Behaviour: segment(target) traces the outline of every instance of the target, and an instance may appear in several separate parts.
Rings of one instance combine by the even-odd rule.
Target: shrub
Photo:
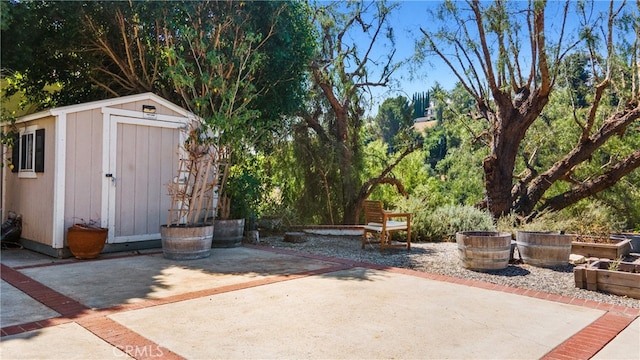
[[[499,219],[497,223],[497,228],[501,231],[511,232],[513,235],[518,231],[550,231],[589,235],[606,235],[617,232],[622,231],[624,227],[624,220],[617,217],[615,211],[607,205],[597,202],[585,202],[569,209],[558,212],[548,212],[540,214],[532,220],[526,223],[523,217],[514,214],[510,214]]]
[[[514,237],[517,231],[523,231],[546,232],[548,231],[555,232],[566,231],[574,226],[575,219],[561,216],[557,213],[543,213],[539,215],[531,221],[527,222],[524,217],[511,212],[510,214],[502,217],[497,221],[497,229],[502,232],[510,232]]]
[[[415,198],[410,198],[399,203],[399,208],[403,211],[412,212],[411,225],[412,239],[416,241],[454,241],[456,232],[461,231],[494,231],[495,228],[492,217],[488,211],[481,210],[469,205],[446,205],[434,208],[427,207],[422,199]]]

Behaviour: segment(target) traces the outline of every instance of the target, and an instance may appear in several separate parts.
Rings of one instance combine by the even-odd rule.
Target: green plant
[[[101,220],[91,219],[86,220],[88,219],[74,217],[75,222],[74,222],[73,226],[89,229],[101,229]]]
[[[567,230],[584,235],[605,236],[608,238],[611,233],[622,230],[625,222],[615,215],[615,211],[610,207],[604,204],[597,202],[589,202],[575,213],[575,220],[574,227]]]
[[[0,116],[0,145],[5,145],[7,149],[13,147],[18,136],[18,130],[15,124],[16,118],[14,114],[2,109]],[[8,164],[9,170],[13,169],[14,165],[14,161],[18,159],[6,159],[6,154],[3,153],[0,162],[0,167],[5,166],[5,163]]]
[[[249,220],[255,219],[258,215],[258,209],[263,190],[262,184],[256,173],[251,171],[253,169],[248,169],[246,164],[235,165],[231,167],[229,178],[224,189],[223,194],[232,200],[229,204],[228,214],[223,214],[219,217],[226,219],[232,218],[237,219],[243,218]]]
[[[620,264],[622,261],[622,257],[618,257],[618,258],[609,262],[608,269],[610,271],[618,271],[619,269]]]
[[[624,220],[621,220],[614,210],[608,206],[598,202],[590,201],[586,201],[573,208],[560,211],[551,211],[540,213],[534,218],[528,219],[517,214],[511,213],[500,218],[497,222],[497,227],[500,231],[504,231],[514,233],[517,231],[556,231],[571,234],[598,236],[608,238],[611,233],[622,231],[624,228]]]
[[[447,205],[436,207],[425,206],[425,202],[418,198],[410,198],[406,200],[399,202],[399,209],[404,212],[411,212],[412,216],[411,220],[412,238],[417,241],[454,241],[456,232],[473,230],[482,231],[494,231],[495,227],[491,215],[486,211],[467,205]]]
[[[497,219],[496,228],[500,231],[514,234],[518,231],[536,231],[541,232],[546,231],[565,232],[574,227],[576,219],[564,217],[560,214],[552,212],[546,212],[539,215],[535,218],[529,221],[524,217],[513,212]]]

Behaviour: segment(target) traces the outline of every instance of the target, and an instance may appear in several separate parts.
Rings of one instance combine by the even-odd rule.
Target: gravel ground
[[[640,308],[640,300],[631,298],[576,288],[574,282],[573,265],[551,268],[544,268],[523,264],[510,264],[506,269],[489,272],[479,272],[468,270],[462,267],[455,242],[430,243],[412,243],[412,250],[408,252],[404,249],[391,249],[381,253],[377,247],[368,246],[365,250],[361,249],[361,236],[327,236],[307,234],[303,243],[293,243],[283,242],[283,235],[260,236],[259,245],[295,250],[301,252],[334,257],[388,266],[398,267],[431,273],[451,276],[459,278],[472,279],[497,284],[546,292],[566,296],[625,306],[633,308]],[[516,250],[516,260],[518,255]]]

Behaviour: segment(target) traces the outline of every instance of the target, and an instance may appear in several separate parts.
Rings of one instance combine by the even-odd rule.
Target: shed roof
[[[35,113],[23,116],[16,120],[19,122],[24,122],[38,119],[50,116],[56,116],[63,114],[77,112],[92,109],[129,103],[138,101],[151,100],[156,102],[186,117],[194,116],[191,112],[151,92],[119,97],[108,99],[89,102],[71,105],[48,109]]]

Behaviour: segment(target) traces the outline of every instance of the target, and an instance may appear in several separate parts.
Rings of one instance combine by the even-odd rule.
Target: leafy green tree
[[[428,181],[431,175],[429,170],[425,165],[425,158],[427,153],[421,149],[417,149],[410,154],[406,155],[387,176],[387,180],[384,181],[371,192],[370,197],[381,200],[389,207],[397,203],[401,197],[412,196],[419,185]],[[364,169],[362,175],[362,181],[365,182],[369,179],[374,178],[385,170],[389,163],[393,163],[401,154],[400,152],[392,153],[388,153],[388,146],[381,140],[380,139],[367,143],[364,150]]]
[[[397,96],[399,97],[386,99],[380,106],[374,121],[378,128],[381,136],[384,142],[389,145],[390,150],[394,147],[395,143],[394,138],[401,132],[406,132],[412,125],[411,108],[407,99],[402,96]]]
[[[1,1],[0,6],[3,10],[0,51],[2,60],[2,78],[18,75],[14,82],[15,86],[3,89],[3,96],[8,96],[22,90],[31,101],[45,107],[54,106],[58,104],[69,104],[96,99],[88,94],[98,89],[82,78],[90,71],[91,66],[83,50],[83,2],[71,2]],[[49,84],[57,84],[69,90],[66,94],[56,91],[52,93],[44,90]]]
[[[588,84],[590,77],[588,68],[589,62],[589,58],[587,54],[581,53],[572,53],[565,58],[561,73],[559,80],[559,86],[563,86],[571,90],[571,96],[570,98],[574,108],[587,108],[588,104],[587,99],[589,91]]]
[[[184,106],[182,97],[167,75],[169,65],[165,50],[177,37],[175,31],[179,26],[194,27],[211,26],[204,24],[188,24],[195,17],[185,12],[196,7],[192,1],[89,1],[79,2],[41,1],[13,1],[1,3],[3,11],[2,46],[2,60],[3,75],[20,74],[15,86],[8,93],[24,90],[29,99],[45,107],[66,105],[86,101],[151,91]],[[252,84],[259,90],[252,100],[251,108],[260,109],[260,120],[266,122],[257,138],[264,139],[267,134],[282,128],[278,123],[283,114],[291,114],[299,109],[304,95],[306,65],[315,45],[305,4],[288,1],[272,2],[237,2],[236,9],[243,17],[242,31],[268,38],[262,47],[260,65],[254,73]],[[209,10],[213,17],[220,17],[218,11],[226,5],[226,1],[205,1],[197,6]],[[44,90],[46,84],[56,84],[60,87],[52,93]]]
[[[414,94],[412,98],[413,106],[413,117],[418,118],[426,116],[426,111],[430,106],[431,101],[430,98],[430,92],[422,93],[418,93]]]
[[[482,164],[486,197],[482,204],[497,218],[512,211],[526,216],[544,210],[560,210],[611,187],[640,166],[640,149],[631,147],[607,157],[607,146],[618,137],[627,140],[637,138],[640,107],[638,100],[638,81],[633,81],[638,71],[637,53],[639,42],[625,43],[626,35],[638,37],[637,10],[627,5],[610,3],[607,11],[593,21],[587,15],[594,3],[576,3],[574,12],[570,11],[571,1],[565,4],[540,2],[519,3],[511,2],[482,3],[474,0],[463,3],[446,1],[435,15],[442,25],[442,29],[434,33],[421,28],[424,38],[419,56],[438,56],[449,66],[464,88],[473,97],[476,107],[470,118],[486,121],[486,131],[476,134],[476,138],[487,145],[489,150]],[[579,111],[577,105],[572,114],[575,137],[567,151],[555,152],[555,160],[547,167],[536,166],[539,150],[523,148],[523,141],[536,121],[545,121],[543,114],[561,75],[561,64],[566,55],[580,47],[589,54],[590,90],[587,111]],[[567,18],[571,12],[581,22],[582,38],[573,42],[566,42]],[[546,25],[548,5],[555,6],[558,34],[550,43],[550,28]],[[590,161],[609,158],[607,162],[598,162],[591,168]],[[619,51],[615,44],[629,50]],[[448,56],[452,50],[457,58]],[[614,30],[624,33],[614,36]],[[523,56],[525,50],[532,56]]]
[[[393,48],[382,59],[372,58],[371,49],[387,40],[393,47],[393,32],[388,26],[388,17],[395,5],[389,6],[384,2],[351,1],[346,3],[331,3],[317,6],[314,13],[314,22],[317,26],[319,42],[314,57],[310,63],[311,73],[308,105],[301,113],[302,124],[296,133],[296,142],[300,142],[300,149],[296,152],[303,167],[307,169],[305,190],[313,191],[314,195],[308,194],[309,200],[320,201],[330,209],[331,221],[352,224],[357,222],[362,202],[378,184],[388,180],[387,176],[397,164],[397,161],[389,165],[381,174],[362,183],[360,175],[362,171],[362,135],[365,98],[368,89],[375,86],[386,86],[399,65],[393,61],[394,52]],[[414,150],[410,146],[402,154],[399,160]],[[357,37],[364,40],[357,41],[349,40]],[[311,186],[315,181],[317,186]],[[381,70],[376,73],[375,68]]]
[[[3,20],[2,35],[3,75],[13,76],[15,86],[8,92],[24,90],[28,98],[44,107],[58,106],[92,100],[151,91],[187,108],[205,119],[213,133],[224,137],[217,140],[233,147],[239,168],[252,172],[260,170],[242,163],[243,153],[252,155],[260,149],[274,150],[276,140],[290,129],[286,116],[298,111],[303,103],[308,62],[315,45],[307,5],[297,2],[181,1],[169,2],[147,1],[97,1],[75,2],[43,1],[2,2]],[[248,200],[243,204],[234,203],[234,207],[257,207],[247,197],[237,196]],[[48,83],[60,85],[53,93],[43,90]],[[256,179],[258,175],[252,173],[239,177],[240,181]],[[241,186],[230,186],[240,195],[246,195]]]

